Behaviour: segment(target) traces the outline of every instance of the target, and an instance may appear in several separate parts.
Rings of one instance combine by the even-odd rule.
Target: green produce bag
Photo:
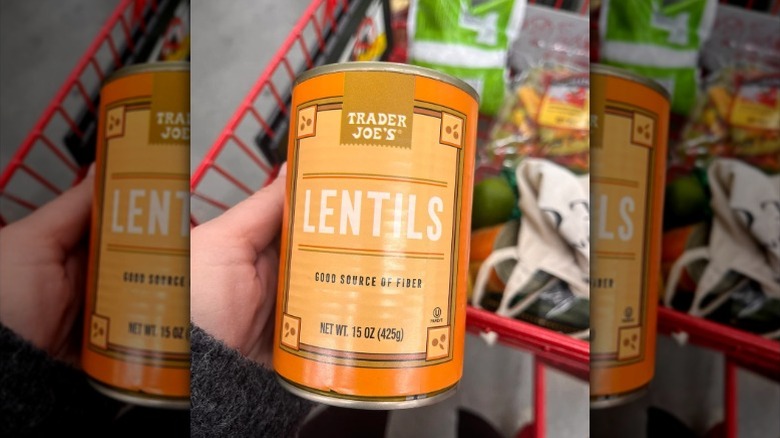
[[[409,42],[409,63],[438,70],[464,80],[480,94],[480,111],[487,115],[496,115],[504,97],[506,85],[508,49],[519,33],[526,5],[525,0],[413,0],[410,7],[408,26]]]
[[[696,101],[696,91],[699,87],[700,72],[698,68],[699,53],[713,26],[717,4],[717,0],[604,0],[600,20],[601,55],[603,63],[625,68],[661,83],[672,95],[672,111],[684,115],[690,112]]]

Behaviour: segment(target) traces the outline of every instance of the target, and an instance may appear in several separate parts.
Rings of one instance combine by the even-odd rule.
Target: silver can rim
[[[593,63],[590,67],[591,74],[595,73],[604,75],[617,77],[635,82],[648,87],[660,94],[665,100],[670,101],[671,97],[668,91],[658,82],[654,80],[625,69],[603,64]]]
[[[350,62],[329,64],[312,68],[300,74],[294,82],[294,87],[303,82],[316,77],[328,74],[343,72],[370,71],[371,72],[392,72],[402,74],[409,74],[429,78],[455,86],[468,94],[478,102],[479,96],[475,89],[463,80],[439,71],[419,66],[407,64],[390,62],[370,61],[362,61],[358,62]]]
[[[648,391],[647,385],[642,387],[628,392],[612,395],[601,396],[595,397],[591,397],[590,404],[590,409],[603,409],[615,407],[627,404],[637,400],[644,396]]]
[[[402,401],[375,401],[359,400],[326,396],[310,391],[287,380],[277,373],[277,378],[281,386],[295,395],[315,402],[337,407],[370,410],[394,410],[416,408],[431,405],[447,399],[456,393],[458,385],[457,383],[429,397],[416,398]]]
[[[111,386],[95,380],[89,377],[88,382],[100,393],[111,398],[127,403],[144,407],[177,410],[181,410],[190,409],[190,398],[162,397],[157,397],[149,395],[143,395],[120,389]]]
[[[173,72],[190,71],[190,63],[185,61],[164,61],[160,62],[156,62],[128,65],[117,70],[108,76],[102,84],[105,85],[121,78],[143,73],[168,72]]]

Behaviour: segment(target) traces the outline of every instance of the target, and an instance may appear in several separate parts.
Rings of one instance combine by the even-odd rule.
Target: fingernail
[[[284,162],[281,166],[278,175],[278,177],[285,177],[287,173],[287,162]]]
[[[90,166],[86,175],[86,177],[90,177],[94,176],[95,170],[95,163],[93,162]]]

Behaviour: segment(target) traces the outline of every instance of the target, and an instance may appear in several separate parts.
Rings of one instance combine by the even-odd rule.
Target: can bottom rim
[[[282,387],[294,394],[300,397],[316,402],[336,407],[371,410],[387,410],[408,409],[431,405],[447,399],[457,392],[457,384],[431,394],[424,394],[416,396],[410,396],[405,400],[398,401],[394,400],[386,401],[379,401],[375,398],[352,396],[348,396],[351,398],[342,398],[335,395],[331,396],[316,393],[304,386],[296,384],[287,380],[277,373],[278,380]]]
[[[600,396],[591,397],[590,404],[590,409],[601,409],[614,407],[626,404],[634,401],[640,398],[647,393],[648,387],[646,386],[641,387],[641,388],[627,392],[614,395]]]
[[[111,398],[127,403],[144,407],[169,409],[182,410],[190,408],[190,401],[189,397],[182,398],[176,397],[155,396],[137,393],[113,387],[102,383],[91,378],[87,380],[98,392]]]

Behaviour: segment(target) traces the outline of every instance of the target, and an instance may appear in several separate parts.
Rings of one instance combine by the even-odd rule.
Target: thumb
[[[277,177],[271,184],[256,192],[211,222],[212,226],[218,229],[223,236],[240,240],[247,241],[258,254],[266,248],[279,232],[283,214],[287,173],[286,162],[282,167]]]
[[[26,222],[37,235],[53,241],[64,250],[70,250],[80,241],[87,230],[90,218],[94,187],[94,163],[85,178],[75,186],[69,189],[56,198],[29,215]]]

